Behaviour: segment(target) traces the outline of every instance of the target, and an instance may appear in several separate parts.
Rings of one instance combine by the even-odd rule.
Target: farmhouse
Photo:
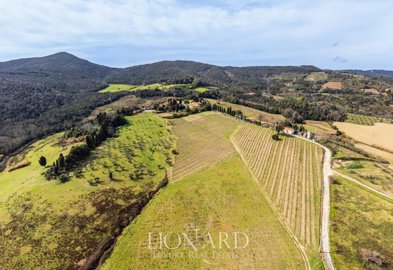
[[[293,135],[295,134],[295,130],[291,128],[284,128],[283,132],[286,134]]]
[[[200,107],[199,103],[195,102],[193,102],[188,105],[188,106],[190,109],[199,108]]]

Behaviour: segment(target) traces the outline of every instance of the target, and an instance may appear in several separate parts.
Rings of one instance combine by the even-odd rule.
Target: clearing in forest
[[[323,85],[321,89],[323,90],[326,89],[332,89],[341,90],[343,86],[341,82],[331,81],[332,82],[328,82]]]
[[[318,264],[319,239],[320,209],[322,173],[322,169],[323,149],[314,144],[304,140],[289,136],[281,136],[281,141],[275,141],[271,139],[274,131],[256,126],[250,125],[245,125],[233,137],[234,142],[266,193],[280,214],[283,219],[309,253],[311,260]]]

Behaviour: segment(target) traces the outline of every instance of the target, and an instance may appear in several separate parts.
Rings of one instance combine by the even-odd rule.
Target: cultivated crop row
[[[175,181],[185,176],[200,170],[206,167],[217,163],[231,156],[235,151],[234,147],[227,137],[234,132],[239,122],[235,120],[216,114],[204,114],[200,117],[194,118],[193,117],[174,120],[172,122],[174,132],[178,138],[176,149],[178,153],[176,157],[171,180]]]
[[[315,145],[306,141],[287,136],[281,136],[281,141],[275,141],[271,138],[273,131],[255,126],[248,125],[243,127],[235,134],[234,139],[243,156],[267,195],[274,204],[287,224],[303,245],[312,249],[317,249],[319,242],[319,230],[320,198],[322,175],[322,149]]]

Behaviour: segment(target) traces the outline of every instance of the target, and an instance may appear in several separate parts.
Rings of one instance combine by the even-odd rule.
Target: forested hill
[[[158,82],[177,83],[186,82],[196,78],[200,80],[205,84],[214,85],[240,84],[259,80],[264,77],[276,75],[284,73],[289,73],[306,74],[315,71],[321,71],[317,68],[312,66],[266,66],[244,67],[223,67],[196,62],[190,61],[163,61],[155,63],[130,67],[119,71],[113,76],[109,78],[109,81],[114,83],[145,84]]]
[[[67,128],[86,115],[97,106],[109,102],[120,94],[111,94],[101,95],[95,92],[107,85],[106,78],[119,70],[95,64],[66,53],[58,53],[50,56],[15,60],[0,63],[0,155],[14,150],[25,143],[47,134]]]
[[[9,153],[29,141],[63,129],[68,128],[87,115],[97,106],[110,102],[127,93],[97,93],[101,89],[106,87],[111,83],[117,83],[138,85],[155,83],[168,84],[190,84],[209,87],[209,91],[206,95],[249,106],[274,113],[283,113],[287,118],[323,120],[343,120],[348,112],[393,118],[393,81],[372,76],[375,72],[348,71],[344,72],[340,71],[323,70],[312,66],[281,66],[225,67],[189,61],[166,61],[120,69],[95,64],[65,52],[48,56],[15,60],[0,63],[0,155]],[[145,96],[154,95],[154,91]],[[383,74],[391,74],[385,70]]]

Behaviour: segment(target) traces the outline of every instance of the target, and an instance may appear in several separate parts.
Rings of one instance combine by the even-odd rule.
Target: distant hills
[[[203,94],[209,97],[218,97],[228,101],[254,107],[274,113],[282,113],[286,107],[306,119],[323,120],[342,117],[347,112],[393,117],[392,95],[389,89],[393,89],[393,71],[374,70],[368,71],[352,70],[340,71],[322,70],[313,66],[282,66],[224,67],[190,61],[166,61],[123,68],[114,68],[95,64],[63,51],[49,56],[19,59],[0,63],[0,136],[0,155],[14,150],[25,143],[48,134],[72,126],[97,106],[110,102],[127,93],[103,94],[96,93],[112,83],[117,83],[137,85],[156,83],[167,84],[197,83],[209,87],[213,91]],[[341,83],[343,89],[330,89],[322,86],[331,81]],[[314,73],[323,73],[323,76],[309,76]],[[371,88],[368,92],[373,94],[368,94],[363,90]],[[367,77],[352,76],[352,74],[362,75]]]

